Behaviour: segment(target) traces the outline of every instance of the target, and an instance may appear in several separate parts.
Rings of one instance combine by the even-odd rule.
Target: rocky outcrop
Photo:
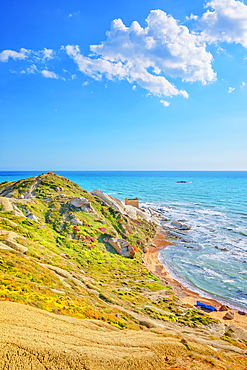
[[[10,239],[7,239],[5,242],[9,247],[13,249],[22,253],[24,253],[28,251],[28,248]]]
[[[7,221],[8,224],[13,227],[18,227],[19,225],[12,221],[6,218],[2,217],[0,217],[1,220],[3,220]]]
[[[0,236],[4,236],[5,238],[4,242],[1,249],[9,249],[14,250],[19,252],[24,253],[28,251],[28,248],[24,246],[17,242],[16,241],[17,237],[18,238],[26,239],[24,237],[14,232],[6,230],[0,230]],[[8,246],[10,248],[4,248],[4,246]]]
[[[141,219],[143,219],[149,222],[155,223],[155,224],[159,225],[160,223],[159,219],[153,215],[151,215],[150,211],[146,210],[147,209],[143,210],[137,208],[130,205],[124,205],[122,201],[109,195],[108,195],[100,190],[96,189],[91,192],[94,196],[99,197],[102,201],[115,210],[123,215],[127,215],[129,217],[134,220]]]
[[[23,217],[26,218],[26,217],[23,213],[17,206],[13,205],[13,209],[15,212],[15,216],[19,217]]]
[[[96,189],[92,191],[91,194],[99,198],[109,206],[111,207],[118,212],[119,212],[122,214],[124,214],[125,210],[125,206],[124,205],[119,199],[112,197],[108,195],[102,191],[98,189]]]
[[[228,307],[226,305],[222,305],[219,309],[219,311],[228,311]]]
[[[77,217],[73,217],[71,220],[71,222],[72,224],[82,226],[83,225],[82,221],[80,221]]]
[[[79,208],[83,211],[88,212],[94,212],[94,210],[91,204],[86,198],[82,197],[77,197],[75,198],[74,198],[70,201],[68,203],[75,207]]]
[[[185,224],[183,224],[180,222],[176,221],[172,221],[170,224],[166,224],[166,227],[169,227],[173,229],[182,230],[180,231],[190,230],[191,228],[191,227]]]
[[[189,226],[184,224],[178,229],[181,230],[189,230],[192,228]]]
[[[224,318],[230,320],[234,319],[234,312],[233,311],[229,311],[225,314]]]
[[[0,243],[0,249],[3,250],[7,250],[11,251],[12,249],[12,248],[1,242]]]
[[[133,247],[126,241],[122,239],[116,238],[105,238],[104,241],[106,241],[121,255],[125,257],[132,258],[134,257],[135,253],[135,251]]]
[[[27,215],[28,218],[35,222],[40,223],[39,219],[38,218],[38,217],[31,213]]]
[[[8,212],[13,211],[13,207],[11,203],[7,198],[1,197],[0,198],[0,204],[2,207],[4,212]]]
[[[62,277],[69,279],[73,279],[73,278],[72,274],[65,270],[55,266],[47,264],[39,263],[42,267],[48,268],[50,270],[54,271],[54,272]]]

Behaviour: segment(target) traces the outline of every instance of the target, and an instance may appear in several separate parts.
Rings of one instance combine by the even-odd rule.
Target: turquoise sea
[[[206,296],[212,295],[222,302],[226,300],[232,307],[241,306],[247,311],[247,172],[216,172],[148,171],[107,171],[101,172],[97,171],[53,171],[56,173],[67,177],[89,191],[97,188],[122,200],[126,197],[138,197],[143,205],[157,208],[169,219],[183,222],[191,226],[191,230],[183,231],[183,240],[160,251],[159,258],[171,275],[184,285]],[[7,180],[11,181],[33,176],[40,174],[42,171],[25,172],[4,171],[0,173],[0,182]],[[177,181],[186,181],[186,183],[177,183]]]

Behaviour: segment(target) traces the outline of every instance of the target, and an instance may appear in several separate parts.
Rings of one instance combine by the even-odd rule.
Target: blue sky
[[[0,21],[1,34],[0,45],[0,170],[247,170],[247,3],[233,0],[190,1],[174,0],[152,0],[99,1],[59,0],[36,2],[29,0],[24,2],[3,0],[1,4]]]

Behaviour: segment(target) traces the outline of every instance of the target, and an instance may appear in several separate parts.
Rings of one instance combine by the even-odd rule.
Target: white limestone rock
[[[107,239],[108,243],[112,245],[115,250],[121,255],[125,257],[133,258],[135,254],[135,250],[134,249],[129,243],[129,242],[119,238],[111,238]]]
[[[28,218],[35,222],[40,223],[39,219],[38,218],[38,217],[31,213],[27,215]]]
[[[75,225],[79,225],[82,226],[83,225],[82,221],[81,221],[77,218],[75,217],[71,219],[71,223]]]
[[[79,208],[84,211],[87,212],[95,212],[91,204],[86,198],[82,197],[77,197],[68,202],[68,203],[74,206],[75,207]]]
[[[11,203],[8,199],[4,197],[0,197],[0,204],[3,208],[4,213],[5,212],[8,212],[13,211],[13,207]]]
[[[115,198],[108,195],[102,191],[98,189],[96,189],[92,191],[91,194],[103,200],[106,204],[122,214],[125,214],[124,210],[125,208],[124,204],[118,199]]]

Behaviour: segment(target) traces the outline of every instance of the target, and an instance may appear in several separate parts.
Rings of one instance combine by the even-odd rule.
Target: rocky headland
[[[136,209],[98,190],[89,193],[76,184],[65,178],[51,173],[15,182],[2,182],[0,186],[0,369],[93,369],[158,369],[231,369],[242,370],[247,368],[247,333],[246,316],[223,307],[216,302],[212,302],[217,308],[216,312],[208,313],[196,307],[197,294],[186,290],[169,276],[157,259],[157,250],[167,244],[159,213],[151,209]],[[171,223],[171,228],[186,230],[187,225],[176,225]]]

